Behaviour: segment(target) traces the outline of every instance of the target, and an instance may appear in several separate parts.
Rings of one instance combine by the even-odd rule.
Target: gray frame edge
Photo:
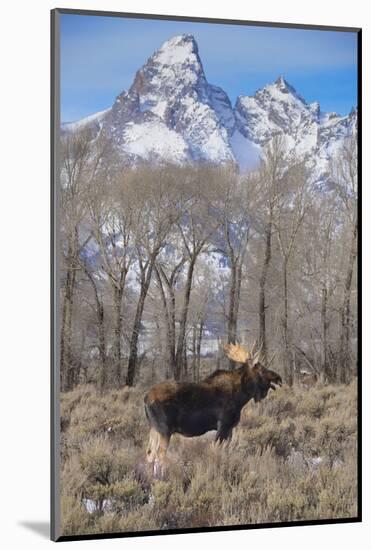
[[[109,17],[133,18],[144,19],[165,20],[176,21],[224,24],[248,26],[301,29],[346,32],[357,32],[361,31],[361,27],[355,27],[323,25],[319,25],[307,23],[304,24],[296,23],[272,22],[234,19],[214,18],[191,16],[184,16],[164,14],[140,13],[128,12],[106,11],[72,8],[56,8],[53,11],[63,14]]]
[[[60,127],[60,31],[59,10],[51,10],[51,31],[50,38],[51,54],[50,58],[51,66],[50,114],[51,134],[51,180],[50,184],[51,216],[50,252],[51,256],[51,279],[50,283],[51,301],[51,362],[50,369],[51,391],[50,438],[51,442],[50,495],[50,539],[56,541],[60,538],[60,531],[60,406],[59,401],[60,387],[59,364],[59,286],[59,261],[58,257],[59,235],[59,215],[58,208],[59,198],[58,194],[59,166],[58,150]]]

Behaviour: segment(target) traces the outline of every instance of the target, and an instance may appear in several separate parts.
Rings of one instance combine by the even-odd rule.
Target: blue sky
[[[76,120],[93,113],[110,107],[118,94],[130,87],[136,72],[164,41],[177,34],[190,33],[194,35],[199,47],[199,53],[208,81],[221,87],[228,93],[233,105],[238,95],[252,95],[259,88],[275,80],[281,74],[308,102],[320,101],[322,111],[334,111],[346,115],[357,102],[357,37],[355,32],[344,32],[277,28],[140,19],[130,19],[99,16],[61,14],[61,118],[63,122]]]

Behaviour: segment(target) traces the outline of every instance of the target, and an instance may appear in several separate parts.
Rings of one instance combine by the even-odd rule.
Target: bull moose
[[[249,351],[241,345],[226,344],[224,348],[226,355],[240,366],[230,371],[218,369],[199,383],[164,381],[152,387],[144,397],[145,412],[150,425],[149,445],[147,451],[147,459],[150,464],[163,464],[172,433],[178,433],[187,437],[199,436],[211,430],[216,430],[216,442],[222,442],[231,438],[233,429],[239,422],[241,411],[245,404],[253,398],[256,403],[267,396],[269,389],[276,389],[275,385],[282,385],[281,375],[262,365],[263,358],[260,350],[256,352],[256,344]]]

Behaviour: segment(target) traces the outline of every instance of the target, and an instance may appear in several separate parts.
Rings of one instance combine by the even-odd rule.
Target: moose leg
[[[160,460],[164,460],[166,455],[170,440],[170,436],[159,434],[159,443],[158,456]]]
[[[163,473],[164,469],[166,465],[166,454],[169,444],[170,440],[170,436],[162,434],[159,434],[157,455],[155,459],[153,468],[155,477],[161,477]]]
[[[227,425],[220,422],[218,422],[217,431],[215,439],[216,444],[217,443],[223,443],[224,441],[228,441],[230,440],[232,436],[232,432],[233,428],[228,424]]]
[[[165,466],[167,449],[169,445],[170,440],[170,436],[159,433],[156,429],[152,428],[150,430],[149,443],[147,449],[147,460],[153,472],[154,476],[161,475],[163,467]]]
[[[159,440],[160,434],[153,428],[151,428],[150,431],[149,436],[149,440],[147,448],[147,460],[149,464],[153,464],[156,459],[158,453],[159,445]]]

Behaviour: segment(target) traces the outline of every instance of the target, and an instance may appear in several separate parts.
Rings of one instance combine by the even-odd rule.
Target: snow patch
[[[95,113],[77,121],[71,122],[66,122],[61,124],[62,130],[72,131],[76,131],[81,129],[85,127],[94,122],[100,122],[103,118],[112,108],[109,108],[96,113]]]
[[[197,62],[197,48],[195,48],[195,41],[191,35],[179,35],[181,36],[176,36],[165,42],[155,55],[156,61],[162,64],[167,65],[183,64],[187,62],[192,63]]]
[[[244,136],[237,130],[232,134],[230,139],[230,143],[234,156],[242,171],[255,170],[258,166],[260,161],[261,155],[261,148],[256,144],[248,139]]]
[[[130,123],[126,125],[124,136],[124,148],[127,153],[143,158],[165,159],[170,162],[181,163],[187,161],[187,145],[183,138],[160,121],[150,122],[140,124]]]

